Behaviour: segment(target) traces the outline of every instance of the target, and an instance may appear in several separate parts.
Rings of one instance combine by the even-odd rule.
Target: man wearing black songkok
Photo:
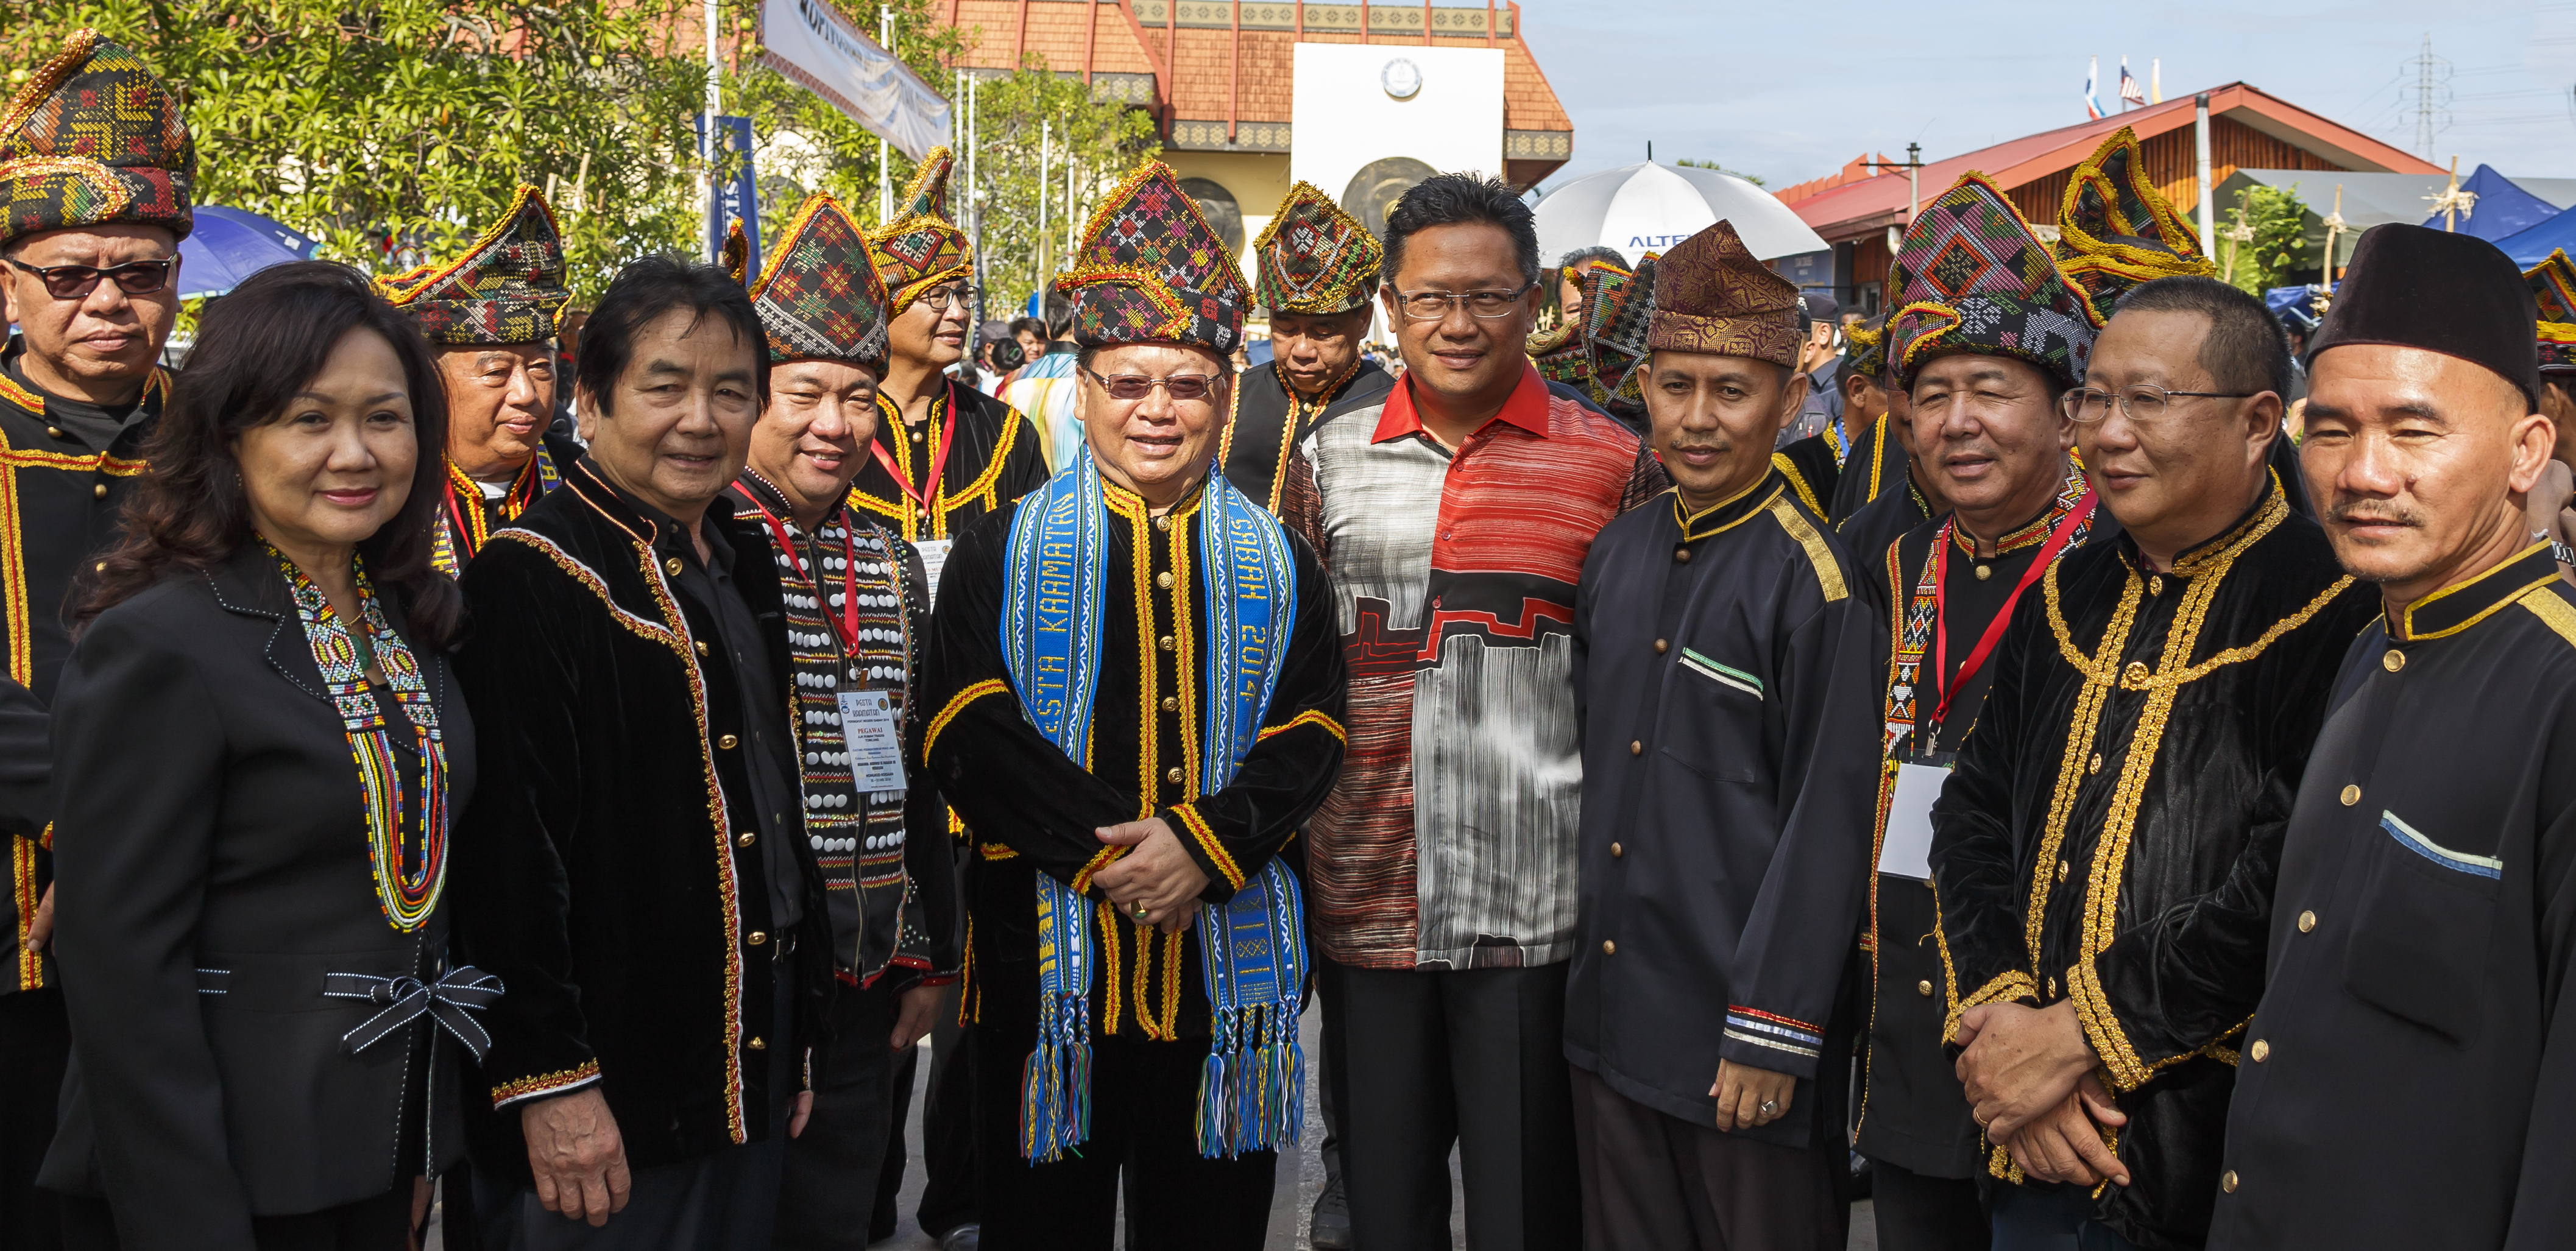
[[[2185,276],[2151,282],[2123,295],[2066,402],[2082,464],[2123,533],[2063,556],[2018,607],[1995,650],[1991,693],[1933,812],[1930,864],[1939,910],[1948,1036],[1974,1117],[1993,1144],[1995,1251],[2067,1244],[2181,1251],[2205,1239],[2241,1030],[2262,989],[2262,940],[2282,833],[2338,658],[2374,607],[2340,570],[2317,524],[2295,513],[2267,462],[2279,431],[2286,360],[2252,301],[2213,279]],[[1913,318],[1937,319],[1909,304],[1891,341],[1904,344]]]
[[[2502,252],[2472,237],[2391,224],[2366,233],[2314,348],[2303,458],[2338,559],[2378,591],[2385,613],[2351,644],[2290,820],[2270,924],[2266,991],[2246,1033],[2210,1246],[2271,1251],[2350,1246],[2563,1247],[2576,1220],[2576,1144],[2561,1124],[2576,1092],[2576,812],[2576,596],[2524,519],[2522,501],[2546,466],[2557,432],[2537,408],[2533,299]]]

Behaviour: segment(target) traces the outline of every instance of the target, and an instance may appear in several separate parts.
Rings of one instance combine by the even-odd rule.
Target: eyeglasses
[[[2060,403],[2065,416],[2079,423],[2095,423],[2107,419],[2115,398],[2123,414],[2133,421],[2152,422],[2165,414],[2172,398],[2250,398],[2258,393],[2223,393],[2171,390],[2149,384],[2138,384],[2123,389],[2117,395],[2096,389],[2084,388],[2068,391],[2061,396]]]
[[[920,301],[935,312],[945,312],[953,305],[963,308],[970,308],[982,295],[980,288],[967,286],[954,288],[945,287],[935,288],[925,292],[919,297]]]
[[[1191,401],[1205,398],[1221,380],[1215,375],[1176,375],[1166,378],[1156,378],[1140,375],[1107,376],[1084,368],[1083,372],[1097,381],[1113,398],[1123,401],[1141,400],[1157,387],[1163,388],[1175,401]]]
[[[1507,291],[1485,290],[1462,292],[1396,292],[1402,309],[1409,320],[1430,321],[1444,319],[1454,305],[1464,303],[1475,318],[1496,319],[1509,315],[1521,299],[1536,284],[1526,284],[1519,288]]]
[[[168,283],[170,272],[178,262],[174,259],[135,261],[104,269],[85,265],[39,267],[8,258],[11,267],[39,276],[52,297],[62,300],[86,299],[102,278],[112,279],[121,292],[131,295],[149,294],[162,290]]]

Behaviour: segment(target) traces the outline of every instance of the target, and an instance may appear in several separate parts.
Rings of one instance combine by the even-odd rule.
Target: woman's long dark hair
[[[322,369],[334,345],[350,330],[372,330],[388,342],[403,366],[419,452],[409,494],[395,515],[359,546],[373,586],[401,608],[413,644],[437,651],[460,634],[463,604],[454,584],[430,563],[436,511],[445,480],[446,400],[440,374],[415,324],[388,305],[357,270],[338,264],[305,260],[261,270],[210,307],[145,451],[149,469],[124,507],[124,536],[95,567],[76,619],[83,624],[168,576],[202,573],[226,561],[254,532],[234,446],[240,431],[282,419],[291,398]]]

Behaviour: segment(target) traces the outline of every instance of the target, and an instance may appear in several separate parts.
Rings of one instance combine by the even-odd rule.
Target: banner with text
[[[812,91],[915,161],[950,138],[949,103],[874,39],[853,25],[829,0],[763,0],[760,62]]]

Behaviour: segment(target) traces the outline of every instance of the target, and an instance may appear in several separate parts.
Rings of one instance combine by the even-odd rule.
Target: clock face
[[[1381,85],[1389,96],[1399,100],[1410,99],[1418,93],[1422,85],[1422,74],[1418,66],[1407,58],[1396,58],[1388,62],[1382,70]]]

